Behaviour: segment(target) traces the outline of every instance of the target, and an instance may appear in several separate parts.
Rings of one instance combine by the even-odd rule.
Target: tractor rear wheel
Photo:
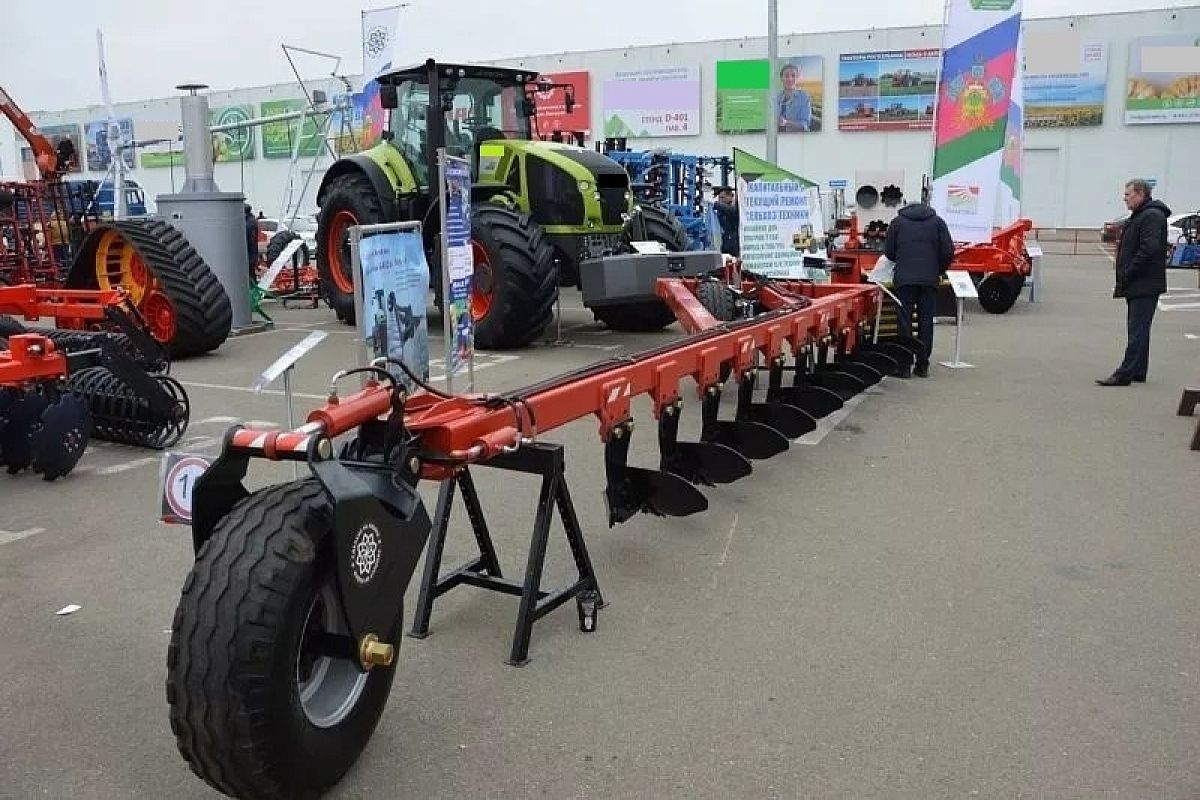
[[[234,797],[275,798],[316,797],[335,784],[354,763],[370,739],[386,703],[395,672],[394,665],[363,672],[355,661],[332,654],[339,639],[349,641],[336,583],[332,509],[316,479],[269,487],[240,501],[219,524],[198,553],[175,613],[168,652],[166,693],[177,746],[195,773],[216,789]],[[381,639],[398,647],[403,616],[402,609]]]
[[[552,321],[557,290],[557,277],[552,248],[541,229],[529,216],[493,203],[485,202],[473,206],[471,210],[472,241],[474,261],[474,279],[469,307],[475,324],[475,344],[481,350],[500,350],[522,347],[536,339]]]
[[[229,298],[217,277],[196,252],[182,232],[163,220],[132,219],[106,223],[93,230],[83,242],[68,274],[65,288],[125,289],[134,305],[146,320],[150,334],[176,357],[196,355],[215,350],[225,341],[231,331],[232,311]]]
[[[718,281],[703,281],[697,287],[696,296],[701,305],[716,319],[721,322],[732,321],[737,315],[736,299],[733,292],[729,287]]]
[[[323,296],[341,321],[352,324],[356,321],[354,302],[354,279],[350,248],[349,228],[355,225],[379,224],[395,220],[386,220],[381,199],[367,176],[359,172],[351,172],[332,179],[328,185],[318,218],[317,242],[317,270]]]
[[[656,241],[662,243],[669,252],[682,252],[689,249],[689,239],[686,231],[679,219],[665,209],[651,205],[640,206],[640,213],[627,223],[624,232],[628,252],[634,252],[628,241]],[[675,315],[668,306],[660,300],[655,300],[600,306],[593,309],[594,316],[613,330],[629,332],[647,332],[659,330],[675,322]]]

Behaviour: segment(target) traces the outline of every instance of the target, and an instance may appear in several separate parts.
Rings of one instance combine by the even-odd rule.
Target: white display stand
[[[291,375],[297,362],[310,352],[329,335],[325,332],[312,332],[304,339],[279,356],[259,377],[252,388],[256,394],[260,394],[269,385],[282,376],[286,401],[287,423],[289,431],[295,429],[293,393],[292,395]],[[297,462],[293,462],[293,475],[298,478],[299,470]]]
[[[1038,298],[1041,288],[1041,277],[1042,261],[1044,253],[1039,244],[1035,242],[1027,242],[1025,246],[1025,250],[1031,261],[1030,291],[1029,302],[1033,303],[1038,302]]]
[[[961,353],[962,331],[964,319],[964,299],[969,298],[978,298],[977,290],[969,272],[962,270],[948,270],[946,274],[956,298],[956,312],[954,357],[952,362],[939,362],[942,366],[952,369],[960,369],[973,368],[975,365],[961,361]]]

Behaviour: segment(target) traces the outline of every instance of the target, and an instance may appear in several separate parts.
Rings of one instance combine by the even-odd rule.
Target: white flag
[[[365,81],[373,80],[381,73],[393,67],[395,37],[397,33],[401,5],[396,5],[362,12],[362,28],[363,72]]]

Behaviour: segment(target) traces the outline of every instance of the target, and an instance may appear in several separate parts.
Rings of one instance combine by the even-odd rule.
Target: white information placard
[[[978,294],[974,283],[968,271],[962,270],[948,270],[946,273],[948,279],[957,298],[977,298]]]
[[[301,358],[312,350],[329,335],[325,332],[316,331],[312,333],[284,353],[263,372],[253,386],[254,392],[259,393],[277,379]]]

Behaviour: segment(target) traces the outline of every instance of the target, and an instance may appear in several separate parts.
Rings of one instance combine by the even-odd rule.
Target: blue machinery
[[[682,222],[688,234],[692,250],[714,249],[714,243],[709,216],[711,190],[716,187],[732,185],[733,161],[729,156],[699,156],[674,153],[666,150],[630,151],[626,149],[626,139],[609,139],[596,143],[598,151],[622,165],[630,176],[632,189],[638,200],[661,204]]]

